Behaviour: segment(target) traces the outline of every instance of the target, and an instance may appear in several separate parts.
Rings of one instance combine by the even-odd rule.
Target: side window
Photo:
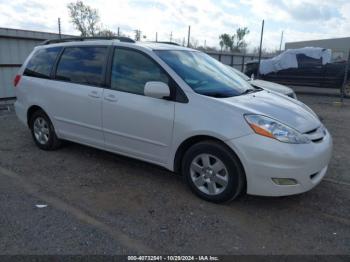
[[[107,51],[107,47],[95,47],[88,46],[84,47],[69,47],[65,48],[57,67],[56,74],[56,79],[67,81],[80,84],[85,84],[98,86],[103,83],[103,71],[106,59]]]
[[[114,52],[112,68],[111,81],[111,89],[142,95],[144,95],[144,87],[147,81],[160,81],[165,83],[169,85],[169,78],[159,65],[156,64],[152,59],[145,55],[139,52],[131,50],[125,49],[120,49],[116,48]]]
[[[62,48],[60,47],[54,47],[52,48],[40,49],[36,52],[34,54],[28,63],[24,72],[24,75],[29,76],[43,78],[50,78],[50,73],[57,57]]]

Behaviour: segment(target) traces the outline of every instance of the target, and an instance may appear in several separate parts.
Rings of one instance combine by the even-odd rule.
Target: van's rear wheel
[[[208,201],[216,202],[216,203],[229,201],[234,199],[240,195],[243,192],[245,184],[245,177],[244,172],[238,159],[229,149],[217,142],[213,141],[204,141],[194,145],[185,153],[182,165],[182,172],[186,180],[192,191],[200,197]]]
[[[40,149],[47,150],[53,150],[58,148],[61,144],[61,140],[57,138],[53,125],[48,116],[41,110],[36,110],[31,116],[29,124],[33,138],[35,143]]]

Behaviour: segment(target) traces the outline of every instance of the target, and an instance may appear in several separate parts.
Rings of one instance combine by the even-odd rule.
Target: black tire
[[[57,136],[54,128],[51,121],[45,112],[41,110],[37,110],[30,116],[29,127],[31,131],[35,144],[41,149],[44,150],[54,150],[60,147],[62,142]],[[46,121],[47,125],[46,125],[49,132],[48,133],[48,138],[47,142],[43,143],[39,142],[39,141],[35,135],[34,130],[34,125],[35,121],[40,118]]]
[[[243,168],[237,156],[227,147],[219,142],[213,141],[208,140],[208,141],[199,142],[188,149],[183,158],[182,165],[182,173],[187,183],[192,191],[201,198],[208,201],[218,203],[227,202],[232,200],[236,198],[240,195],[245,191],[246,180]],[[200,190],[195,184],[191,177],[191,164],[195,159],[204,154],[208,154],[215,157],[221,161],[226,168],[227,172],[225,172],[226,176],[227,182],[226,188],[222,187],[223,192],[215,194],[208,194]],[[221,186],[215,183],[215,187],[217,190],[216,186]],[[209,184],[204,183],[205,186]],[[203,175],[198,175],[198,177]]]

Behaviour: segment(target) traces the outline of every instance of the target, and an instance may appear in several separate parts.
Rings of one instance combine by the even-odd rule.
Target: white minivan
[[[25,62],[14,80],[17,99],[15,107],[18,118],[30,128],[34,141],[39,148],[46,150],[56,149],[62,140],[68,140],[153,163],[183,175],[193,192],[205,200],[219,202],[231,200],[243,193],[266,196],[277,196],[297,194],[310,190],[321,181],[326,173],[332,150],[332,137],[311,109],[297,100],[255,87],[233,73],[229,68],[202,52],[170,44],[134,42],[130,39],[121,37],[113,40],[86,39],[82,38],[48,41],[35,48]]]

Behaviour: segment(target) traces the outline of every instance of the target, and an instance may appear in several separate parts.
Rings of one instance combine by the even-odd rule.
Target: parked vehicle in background
[[[279,84],[263,80],[258,79],[254,79],[254,77],[249,77],[240,71],[230,66],[228,66],[233,72],[248,82],[252,85],[263,89],[276,92],[281,94],[286,95],[292,98],[297,99],[297,97],[294,91],[290,88],[284,85]]]
[[[293,85],[310,86],[332,88],[340,88],[343,83],[346,65],[346,61],[330,62],[330,58],[329,54],[330,50],[318,48],[320,55],[311,57],[310,55],[314,55],[315,48],[308,49],[305,53],[305,49],[293,49],[287,50],[276,57],[270,59],[262,60],[262,63],[269,63],[265,68],[270,69],[264,71],[261,64],[259,79],[287,85]],[[258,61],[250,61],[245,64],[245,68],[244,72],[247,76],[251,76],[253,74],[256,76],[258,72]],[[286,65],[294,66],[286,68]],[[350,70],[346,73],[350,76]],[[323,52],[328,53],[326,56]]]
[[[320,182],[326,173],[332,150],[332,137],[313,111],[301,102],[277,93],[269,92],[251,85],[218,61],[199,51],[175,45],[137,42],[124,38],[113,40],[85,40],[80,38],[75,41],[63,39],[64,43],[46,44],[36,47],[22,66],[14,81],[17,98],[15,105],[17,117],[29,127],[36,145],[43,150],[52,150],[58,148],[62,140],[68,140],[153,163],[182,174],[193,192],[205,200],[219,202],[231,200],[246,192],[253,195],[276,196],[297,194],[310,190]]]

